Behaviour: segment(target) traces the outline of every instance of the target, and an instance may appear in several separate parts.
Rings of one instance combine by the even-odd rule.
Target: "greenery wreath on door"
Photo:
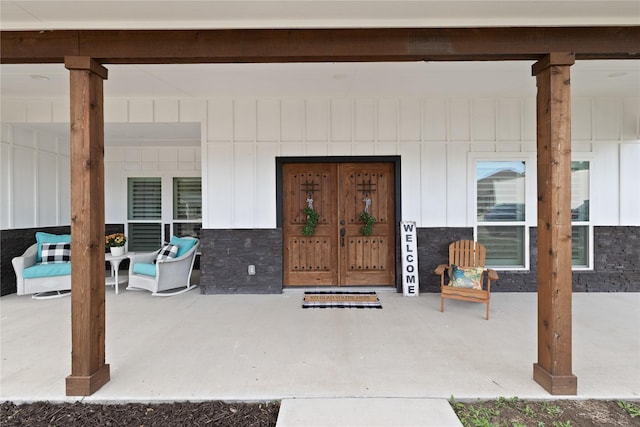
[[[376,221],[376,219],[369,213],[365,211],[363,211],[360,215],[360,220],[365,224],[360,227],[360,231],[362,235],[366,236],[370,236],[372,234],[373,230],[373,226]]]
[[[306,221],[303,227],[302,232],[304,236],[308,237],[313,235],[315,231],[315,228],[318,223],[319,214],[312,208],[308,206],[303,211],[306,217]]]

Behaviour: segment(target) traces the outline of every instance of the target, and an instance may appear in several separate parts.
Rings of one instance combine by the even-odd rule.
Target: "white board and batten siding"
[[[419,227],[463,227],[472,225],[467,214],[472,195],[468,180],[473,178],[473,171],[468,168],[468,158],[477,154],[483,159],[505,156],[535,158],[535,98],[454,98],[406,99],[384,98],[282,98],[278,99],[224,99],[208,100],[208,113],[205,169],[220,182],[211,196],[224,203],[209,202],[210,211],[206,222],[217,228],[269,228],[275,226],[275,156],[356,156],[399,155],[402,160],[402,212],[404,218],[415,218]],[[598,154],[603,150],[628,151],[632,157],[622,159],[619,154],[613,162],[605,155],[608,180],[617,180],[600,189],[593,179],[592,200],[613,197],[616,209],[598,214],[603,223],[618,223],[624,218],[634,215],[633,208],[640,200],[635,192],[621,194],[621,182],[626,181],[623,163],[640,160],[632,147],[639,145],[637,101],[583,98],[574,100],[577,112],[572,123],[575,155],[591,159],[593,172],[600,171]],[[632,219],[631,223],[640,224],[640,219]]]
[[[123,223],[126,213],[126,177],[150,175],[203,175],[203,227],[208,228],[272,228],[276,226],[276,183],[275,159],[279,156],[360,156],[396,155],[401,157],[402,218],[415,219],[418,227],[471,227],[468,211],[473,195],[469,184],[474,172],[467,167],[472,157],[530,156],[535,150],[535,98],[318,98],[242,98],[206,99],[105,99],[105,122],[200,123],[202,138],[200,147],[171,146],[113,147],[107,142],[105,153],[106,221]],[[68,143],[43,129],[24,130],[29,123],[64,123],[68,118],[68,100],[57,99],[45,100],[2,99],[0,228],[34,227],[69,223],[69,163]],[[592,161],[592,217],[594,225],[640,225],[640,189],[638,185],[640,157],[640,99],[636,98],[577,98],[572,101],[572,133],[574,157],[582,155]],[[44,177],[55,174],[55,181]]]

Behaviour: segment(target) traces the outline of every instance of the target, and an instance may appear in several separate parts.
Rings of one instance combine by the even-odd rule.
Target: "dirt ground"
[[[0,423],[3,427],[16,426],[126,426],[148,427],[155,426],[276,426],[279,403],[227,403],[215,401],[197,403],[183,402],[156,404],[129,403],[104,405],[77,402],[60,404],[41,402],[17,405],[7,402],[0,404]],[[491,401],[463,402],[449,401],[465,426],[550,427],[573,427],[640,426],[640,402],[622,402],[626,409],[620,406],[617,401],[586,400],[529,401],[514,399],[500,399]]]

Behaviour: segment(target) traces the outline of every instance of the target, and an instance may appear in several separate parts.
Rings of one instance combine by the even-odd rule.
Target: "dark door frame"
[[[384,155],[380,156],[314,156],[306,157],[302,156],[290,157],[276,157],[276,228],[283,230],[283,165],[294,163],[392,163],[394,166],[394,201],[395,239],[394,254],[395,276],[395,285],[397,292],[402,292],[401,281],[401,270],[398,262],[399,256],[398,256],[400,236],[399,222],[402,218],[401,175],[401,156],[397,155]]]

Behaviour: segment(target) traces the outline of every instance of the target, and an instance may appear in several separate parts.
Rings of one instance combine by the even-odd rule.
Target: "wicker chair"
[[[153,296],[170,296],[189,291],[198,285],[191,285],[191,276],[199,244],[199,239],[189,237],[179,238],[173,237],[169,245],[178,246],[177,255],[173,258],[157,259],[162,249],[150,253],[134,254],[129,255],[130,260],[128,284],[127,290],[138,290],[142,289],[151,291]]]

